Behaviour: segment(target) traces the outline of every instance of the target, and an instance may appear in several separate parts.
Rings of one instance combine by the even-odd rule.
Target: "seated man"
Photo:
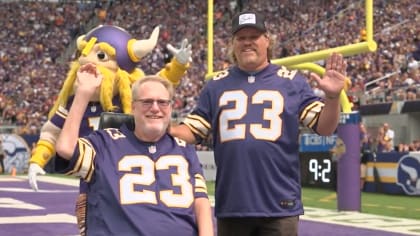
[[[170,83],[158,76],[147,76],[135,82],[132,89],[132,111],[134,116],[135,130],[129,130],[125,124],[119,129],[111,128],[103,130],[95,131],[86,137],[78,138],[78,130],[73,127],[79,127],[83,117],[83,112],[101,81],[101,77],[92,65],[84,67],[79,77],[89,78],[78,81],[79,85],[75,94],[75,106],[71,106],[67,119],[57,141],[56,149],[59,156],[70,161],[68,173],[82,178],[88,183],[87,235],[175,235],[206,235],[213,236],[212,215],[204,177],[194,147],[168,134],[167,129],[170,122],[174,90]]]

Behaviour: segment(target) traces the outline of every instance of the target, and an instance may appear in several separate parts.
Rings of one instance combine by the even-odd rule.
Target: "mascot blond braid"
[[[145,40],[136,40],[122,28],[114,26],[107,25],[96,27],[87,34],[79,37],[77,41],[78,52],[80,56],[72,63],[66,79],[55,103],[49,114],[49,119],[41,129],[40,138],[32,152],[28,173],[29,183],[33,190],[38,191],[37,175],[46,173],[43,169],[55,154],[55,144],[63,125],[73,100],[77,73],[80,67],[89,63],[94,64],[103,77],[100,89],[90,103],[84,115],[80,129],[79,136],[85,136],[98,128],[100,114],[104,111],[131,113],[131,84],[144,76],[144,72],[137,67],[141,59],[153,50],[157,43],[159,28],[154,29],[149,39]],[[167,46],[170,52],[174,54],[174,58],[158,73],[169,80],[175,85],[179,84],[181,78],[187,70],[191,56],[191,46],[185,38],[179,50],[168,44]],[[80,188],[80,194],[76,206],[76,214],[81,235],[85,235],[86,185],[81,181]]]

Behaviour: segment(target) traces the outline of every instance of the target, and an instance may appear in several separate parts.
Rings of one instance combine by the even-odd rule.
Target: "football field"
[[[29,235],[34,236],[55,235],[59,236],[76,235],[78,234],[74,212],[74,206],[75,200],[78,194],[78,180],[74,179],[45,176],[40,176],[40,192],[33,192],[29,187],[26,176],[19,176],[15,177],[6,175],[0,175],[0,235],[5,236],[18,236]],[[305,215],[301,217],[299,229],[299,235],[331,235],[340,236],[349,235],[386,236],[409,235],[420,235],[420,220],[415,220],[369,214],[365,214],[356,212],[339,212],[332,210],[305,207]]]

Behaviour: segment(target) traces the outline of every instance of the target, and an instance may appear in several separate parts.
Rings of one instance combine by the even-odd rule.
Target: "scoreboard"
[[[301,181],[302,186],[307,186],[327,188],[334,189],[336,185],[336,162],[332,160],[332,155],[328,152],[300,152],[300,157]]]
[[[330,152],[300,152],[299,156],[300,160],[301,186],[308,186],[334,189],[336,185],[336,162],[332,160]],[[214,181],[216,174],[216,166],[214,161],[213,152],[205,151],[198,151],[197,153],[201,164],[203,169],[204,175],[207,181]]]

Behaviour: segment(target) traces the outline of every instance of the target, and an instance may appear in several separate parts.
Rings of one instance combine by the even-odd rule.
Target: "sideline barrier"
[[[30,146],[27,141],[23,137],[16,134],[0,134],[3,144],[3,149],[5,153],[5,157],[3,161],[4,163],[4,173],[11,174],[15,174],[13,175],[19,174],[26,173],[28,166],[28,161],[30,157]]]
[[[363,191],[402,195],[411,195],[420,196],[420,152],[407,152],[405,153],[395,152],[389,153],[379,153],[369,156],[367,164],[367,168],[366,179]],[[335,163],[331,155],[330,151],[335,145],[337,138],[336,136],[324,137],[313,134],[302,134],[300,138],[300,149],[302,184],[304,186],[313,186],[325,188],[330,188],[334,187],[334,177],[334,167]],[[319,164],[320,169],[325,171],[325,175],[328,182],[323,181],[314,178],[315,172],[314,166]],[[331,171],[328,169],[331,162]],[[353,159],[357,159],[356,154]],[[352,170],[357,172],[360,170]],[[343,166],[344,170],[347,167]]]
[[[211,151],[197,151],[198,157],[203,169],[204,175],[207,181],[215,181],[216,175],[216,165],[214,159],[213,152]]]
[[[420,152],[408,152],[404,153],[396,152],[391,152],[389,153],[377,153],[376,156],[372,155],[368,158],[367,167],[366,179],[364,187],[364,191],[369,192],[377,192],[391,194],[420,196]]]
[[[395,152],[389,153],[379,153],[368,157],[366,179],[363,191],[368,192],[375,192],[391,194],[420,196],[420,152],[407,152],[405,153]],[[331,154],[330,150],[336,144],[337,136],[321,137],[315,134],[302,134],[300,148],[302,186],[314,186],[326,188],[334,188],[335,182],[335,163]],[[27,171],[32,143],[36,142],[38,135],[29,135],[21,136],[14,134],[0,134],[3,139],[3,147],[6,153],[6,158],[4,159],[5,169],[5,173],[10,174],[14,166],[16,169],[16,174],[21,174]],[[198,151],[198,156],[203,168],[204,174],[207,180],[214,181],[216,174],[216,166],[213,156],[213,152],[205,151]],[[314,167],[321,167],[321,171],[316,172]],[[314,177],[318,174],[318,178]]]

